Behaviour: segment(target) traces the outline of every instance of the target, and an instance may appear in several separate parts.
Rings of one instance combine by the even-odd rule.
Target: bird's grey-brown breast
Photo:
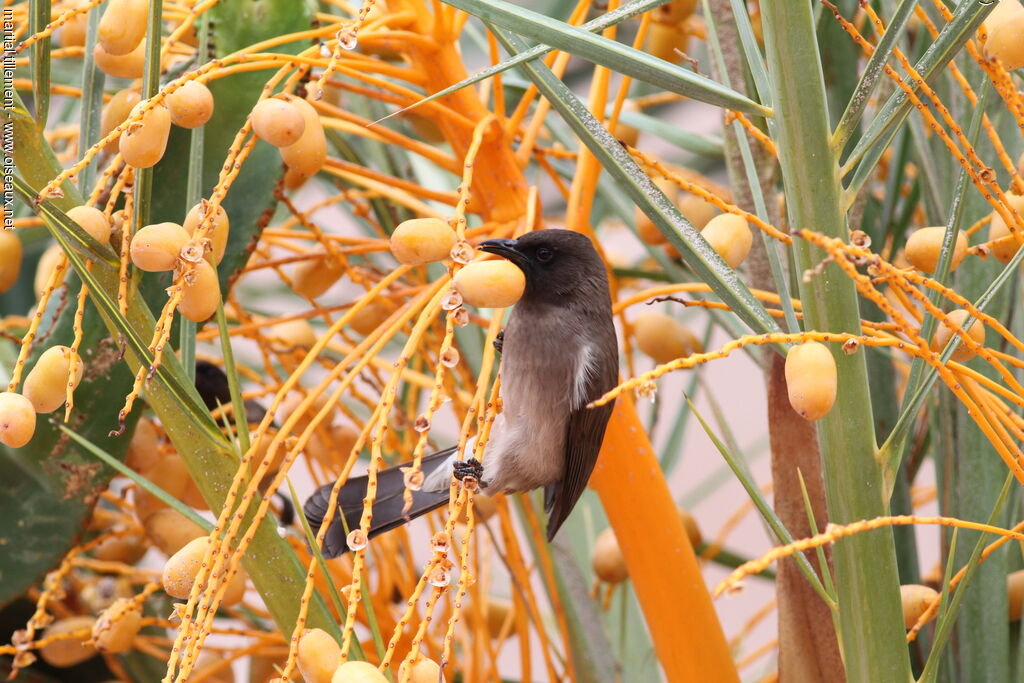
[[[531,489],[541,487],[559,479],[564,469],[566,426],[571,411],[579,406],[579,390],[594,358],[589,341],[582,336],[582,330],[566,324],[566,310],[552,307],[532,307],[521,301],[514,311],[505,330],[501,367],[503,411],[495,422],[484,462],[485,478],[494,491]]]

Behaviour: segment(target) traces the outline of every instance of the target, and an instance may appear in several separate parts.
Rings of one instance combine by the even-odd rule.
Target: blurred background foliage
[[[1024,9],[1018,0],[828,2],[403,0],[296,2],[280,0],[26,0],[3,5],[14,50],[3,81],[14,167],[0,250],[0,376],[23,394],[46,349],[69,346],[85,368],[70,412],[39,413],[27,446],[0,445],[0,624],[0,666],[17,680],[329,680],[341,660],[370,662],[386,680],[462,680],[1012,681],[1024,676],[1019,623],[1024,592],[1020,485],[1024,480],[1020,272],[1024,183],[1018,166],[1024,117],[1019,85]],[[573,228],[593,238],[609,267],[622,354],[622,387],[593,484],[553,544],[544,543],[540,495],[488,498],[463,491],[450,507],[327,561],[298,510],[314,486],[442,449],[486,427],[500,362],[491,346],[505,311],[460,305],[449,284],[482,240],[543,228]],[[169,126],[157,164],[132,168],[123,139],[165,106],[180,125],[186,83],[207,89],[214,107],[198,127]],[[197,204],[206,214],[167,270],[143,273],[131,239],[146,225],[182,223]],[[429,218],[454,250],[426,264],[400,263],[391,233],[411,218]],[[303,150],[275,149],[250,112],[273,95],[304,118]],[[73,209],[96,206],[110,235],[98,240]],[[828,349],[811,370],[787,353],[815,341]],[[217,238],[228,234],[222,259],[185,258]],[[204,315],[189,321],[175,309],[182,297],[203,298]],[[16,397],[3,396],[4,443],[12,440]],[[128,57],[104,52],[131,31],[139,32]],[[169,576],[189,575],[179,595]],[[220,206],[231,228],[211,219]]]

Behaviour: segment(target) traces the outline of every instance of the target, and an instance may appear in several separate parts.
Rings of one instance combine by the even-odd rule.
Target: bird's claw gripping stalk
[[[475,458],[469,458],[468,460],[462,461],[456,461],[453,465],[453,474],[464,485],[468,484],[467,479],[471,479],[478,483],[481,488],[486,488],[488,483],[482,480],[484,470],[482,464]]]

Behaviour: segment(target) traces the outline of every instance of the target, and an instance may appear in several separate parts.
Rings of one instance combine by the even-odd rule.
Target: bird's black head
[[[520,268],[525,275],[526,283],[524,298],[531,299],[538,297],[567,297],[575,294],[590,295],[603,293],[607,299],[607,274],[604,264],[590,239],[580,233],[563,229],[545,229],[527,233],[517,239],[493,239],[482,242],[479,246],[481,250],[504,257]]]

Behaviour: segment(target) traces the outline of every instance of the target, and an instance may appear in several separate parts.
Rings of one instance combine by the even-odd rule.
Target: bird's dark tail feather
[[[377,492],[373,505],[370,538],[390,530],[449,503],[449,489],[433,492],[423,490],[414,492],[412,507],[403,515],[405,484],[401,465],[377,472]],[[349,478],[340,490],[336,512],[324,539],[323,554],[326,558],[338,557],[348,551],[345,526],[350,530],[358,528],[363,509],[367,486],[367,476]],[[318,532],[324,520],[333,486],[333,482],[320,487],[308,498],[303,507],[304,513],[314,534]],[[428,477],[438,467],[444,466],[450,456],[456,451],[454,447],[426,456],[422,460],[422,471]],[[346,523],[340,522],[343,515]]]

